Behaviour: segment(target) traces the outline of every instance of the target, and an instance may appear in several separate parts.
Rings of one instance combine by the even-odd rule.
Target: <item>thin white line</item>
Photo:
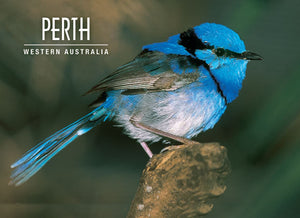
[[[108,44],[24,44],[24,46],[51,46],[49,47],[54,46],[108,46]]]

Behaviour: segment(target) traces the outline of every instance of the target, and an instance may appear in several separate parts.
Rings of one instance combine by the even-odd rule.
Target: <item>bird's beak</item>
[[[244,51],[246,52],[241,53],[241,59],[252,60],[263,60],[263,58],[259,55],[253,52],[248,51]]]

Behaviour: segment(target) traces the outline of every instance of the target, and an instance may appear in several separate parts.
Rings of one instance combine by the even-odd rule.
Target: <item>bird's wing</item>
[[[161,52],[145,50],[132,61],[118,68],[113,74],[106,77],[90,90],[86,94],[97,92],[103,93],[112,90],[125,90],[121,93],[125,95],[136,94],[140,94],[148,92],[171,91],[175,90],[196,81],[200,76],[199,69],[193,58],[182,55],[165,54]]]

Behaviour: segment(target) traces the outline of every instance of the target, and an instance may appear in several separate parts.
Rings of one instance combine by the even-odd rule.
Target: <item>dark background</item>
[[[207,217],[251,218],[256,217],[299,217],[300,191],[300,130],[300,66],[299,62],[300,0],[228,1],[219,0],[203,1],[196,0],[174,1],[140,1],[136,0],[128,1],[95,0],[81,1],[62,0],[46,1],[30,0],[26,1],[1,1],[0,27],[0,217],[125,217],[138,184],[139,177],[148,159],[145,153],[135,141],[122,134],[122,129],[114,127],[114,123],[106,123],[78,139],[52,160],[36,175],[21,187],[7,186],[11,170],[9,166],[34,144],[89,112],[87,106],[96,96],[80,96],[99,80],[119,66],[129,61],[139,53],[143,45],[166,40],[170,36],[205,22],[221,23],[236,31],[244,41],[247,49],[261,54],[264,58],[264,62],[252,62],[248,64],[247,75],[239,98],[231,104],[215,128],[199,135],[196,140],[203,142],[217,141],[228,148],[228,153],[232,166],[232,172],[227,181],[228,188],[223,196],[216,200],[214,209]],[[110,56],[26,56],[22,54],[23,43],[41,43],[41,17],[73,17],[91,17],[91,40],[87,43],[109,43]],[[156,144],[151,147],[157,152],[163,147]]]

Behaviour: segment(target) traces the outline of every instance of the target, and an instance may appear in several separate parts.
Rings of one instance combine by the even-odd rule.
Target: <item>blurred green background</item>
[[[90,111],[87,106],[96,96],[80,96],[99,80],[119,66],[129,61],[139,53],[143,45],[166,40],[170,36],[205,22],[221,23],[235,30],[245,42],[246,48],[264,56],[264,62],[252,62],[248,64],[247,75],[239,98],[231,104],[215,128],[199,135],[196,140],[203,142],[217,141],[228,148],[228,153],[232,166],[232,172],[227,181],[228,188],[224,195],[217,199],[213,210],[207,217],[253,218],[258,217],[299,217],[300,191],[300,68],[299,60],[300,38],[300,0],[228,1],[215,0],[207,1],[186,0],[178,1],[165,0],[143,1],[80,0],[26,1],[7,0],[1,2],[0,13],[0,95],[1,102],[0,113],[0,217],[125,217],[137,187],[139,177],[148,159],[145,153],[135,141],[122,134],[122,129],[114,127],[115,123],[106,123],[80,138],[49,162],[36,176],[20,187],[7,186],[11,170],[9,166],[27,150],[41,140]],[[108,43],[110,51],[109,56],[24,56],[22,52],[24,43],[41,43],[41,16],[91,17],[91,43]],[[151,148],[157,152],[163,147],[159,144],[154,144]]]

